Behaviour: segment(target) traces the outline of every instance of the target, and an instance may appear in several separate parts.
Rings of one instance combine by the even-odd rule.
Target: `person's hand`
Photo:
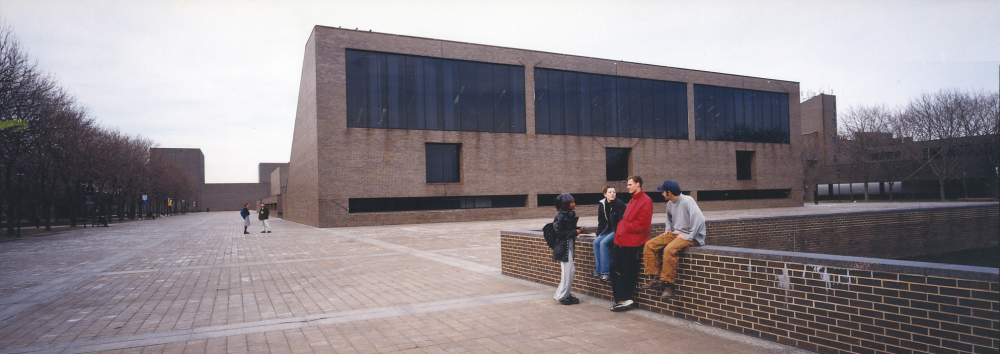
[[[581,235],[585,233],[585,227],[581,227],[578,231],[578,235]]]
[[[675,237],[680,238],[686,240],[688,240],[686,236],[686,234],[676,234],[677,236]]]

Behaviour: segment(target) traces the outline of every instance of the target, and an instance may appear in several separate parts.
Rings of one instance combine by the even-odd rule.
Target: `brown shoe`
[[[674,295],[674,284],[670,283],[666,283],[666,287],[661,296],[662,298],[667,299],[672,298]]]
[[[661,280],[657,278],[654,278],[641,287],[644,289],[652,289],[657,288],[661,286],[666,283]]]

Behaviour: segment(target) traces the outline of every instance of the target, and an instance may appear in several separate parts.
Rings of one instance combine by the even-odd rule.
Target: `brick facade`
[[[730,201],[706,203],[705,208],[801,206],[801,170],[797,152],[800,142],[798,83],[608,60],[377,33],[355,31],[316,26],[306,45],[284,210],[285,219],[320,227],[539,217],[548,213],[549,206],[537,207],[537,194],[596,193],[606,184],[606,147],[632,148],[630,173],[645,177],[648,192],[665,179],[674,179],[695,196],[699,190],[790,189],[788,198],[759,201]],[[347,128],[345,49],[353,49],[524,66],[527,134],[390,129]],[[648,139],[534,134],[534,67],[687,83],[689,139]],[[694,100],[693,87],[699,84],[788,93],[790,144],[750,143],[695,140]],[[527,195],[527,208],[467,209],[437,211],[348,213],[350,198],[426,197],[435,196],[486,196],[491,195]],[[461,183],[425,183],[425,143],[461,143]],[[736,180],[736,150],[756,151],[753,180]]]
[[[677,294],[673,300],[661,301],[658,291],[637,289],[635,301],[637,307],[823,353],[996,353],[1000,339],[1000,276],[996,268],[969,267],[846,256],[714,246],[716,242],[728,239],[737,243],[772,244],[752,241],[756,238],[772,238],[766,229],[777,223],[773,218],[739,220],[744,239],[736,239],[732,221],[709,222],[707,246],[685,249],[678,267]],[[501,231],[502,274],[554,286],[558,284],[560,271],[539,231]],[[967,224],[992,219],[985,228],[954,230],[956,239],[971,239],[995,243],[997,239],[997,205],[982,207],[911,210],[912,215],[892,215],[898,220],[913,217],[906,222],[931,229],[938,226],[934,220],[965,214]],[[594,269],[592,238],[584,236],[577,242],[575,263],[577,270],[573,291],[605,299],[611,299],[610,284],[588,276]],[[889,217],[883,213],[866,213],[858,215],[833,215],[816,218],[831,224],[822,238],[836,238],[857,235],[858,230],[873,229]],[[906,247],[911,253],[924,246],[923,253],[940,252],[939,244],[924,241],[938,237],[935,232],[909,236]],[[879,226],[884,232],[857,243],[892,243],[899,224]],[[837,252],[851,254],[860,246],[845,244]],[[654,225],[654,232],[663,232],[661,225]],[[642,275],[639,282],[643,283],[652,278]],[[854,221],[843,226],[845,216]]]
[[[260,205],[255,205],[256,201],[268,197],[269,185],[260,183],[214,183],[204,185],[202,190],[203,202],[198,205],[203,209],[210,209],[214,211],[227,211],[240,210],[245,202],[250,204],[249,209],[254,210]]]

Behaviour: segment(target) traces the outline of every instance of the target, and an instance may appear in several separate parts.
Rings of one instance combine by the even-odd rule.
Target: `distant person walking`
[[[564,305],[579,304],[579,299],[572,295],[571,291],[575,270],[573,259],[575,241],[578,235],[583,232],[583,228],[577,228],[578,219],[574,210],[576,206],[574,198],[569,193],[564,193],[557,196],[554,205],[558,212],[552,224],[556,236],[558,241],[553,248],[552,259],[560,262],[561,270],[561,280],[553,298]]]
[[[646,242],[643,256],[646,275],[655,275],[643,288],[650,289],[665,287],[661,297],[665,299],[673,297],[675,291],[674,284],[678,259],[677,253],[687,247],[703,245],[706,235],[705,219],[699,207],[692,197],[682,194],[678,183],[672,180],[664,182],[662,186],[657,187],[667,201],[665,227],[665,233]],[[662,250],[662,258],[656,254]]]
[[[245,203],[242,210],[240,212],[241,217],[244,219],[244,234],[248,234],[250,233],[246,230],[250,225],[250,221],[249,217],[250,213],[248,210],[248,203]]]
[[[652,213],[652,202],[642,189],[642,178],[638,176],[629,176],[627,183],[627,188],[632,197],[616,230],[613,247],[611,253],[610,279],[612,284],[613,298],[614,303],[610,311],[622,311],[630,307],[633,303],[632,296],[638,281],[638,256],[649,237]]]
[[[611,258],[610,251],[619,222],[622,218],[626,208],[626,204],[616,197],[616,187],[608,185],[602,191],[606,198],[600,201],[598,207],[598,226],[595,239],[593,243],[593,247],[595,255],[595,268],[594,275],[599,276],[602,281],[609,281],[610,264]]]
[[[271,233],[268,221],[269,213],[269,209],[262,203],[258,212],[258,218],[261,222],[262,226],[262,230],[261,233]]]

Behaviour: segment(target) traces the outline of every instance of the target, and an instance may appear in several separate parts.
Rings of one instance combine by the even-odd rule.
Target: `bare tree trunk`
[[[44,207],[45,211],[45,230],[47,231],[51,231],[52,221],[52,207],[51,203],[47,203]]]
[[[946,200],[945,195],[945,182],[943,178],[938,178],[939,184],[939,190],[940,198],[941,202]]]

